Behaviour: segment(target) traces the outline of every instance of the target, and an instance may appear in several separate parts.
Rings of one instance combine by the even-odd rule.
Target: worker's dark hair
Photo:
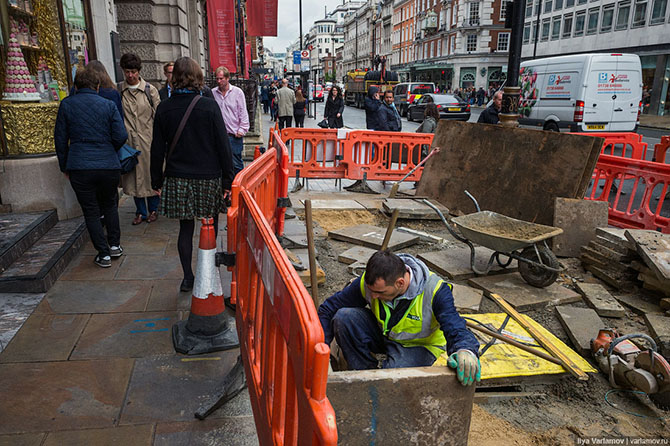
[[[440,118],[439,112],[435,103],[431,102],[426,105],[426,108],[424,113],[424,117],[429,117],[429,116],[433,117],[437,122]]]
[[[85,88],[96,90],[100,84],[100,78],[98,73],[90,68],[78,68],[75,75],[74,84],[77,90]]]
[[[396,280],[404,275],[407,270],[404,263],[400,257],[388,250],[379,251],[372,255],[368,261],[366,267],[365,278],[365,282],[368,286],[372,286],[379,278],[383,279],[387,286],[393,284]]]
[[[139,71],[141,70],[142,64],[141,59],[136,54],[132,53],[127,53],[121,56],[120,63],[121,69],[131,69],[129,70],[135,69]]]

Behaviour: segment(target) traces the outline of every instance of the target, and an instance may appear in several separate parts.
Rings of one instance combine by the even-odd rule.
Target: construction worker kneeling
[[[458,380],[465,386],[480,381],[481,368],[478,357],[478,342],[456,310],[452,293],[452,286],[430,271],[423,262],[408,254],[394,254],[389,251],[378,251],[368,260],[365,273],[342,290],[329,297],[318,309],[319,318],[325,334],[325,343],[330,344],[334,337],[350,369],[358,370],[367,369],[431,366],[446,349],[449,355],[448,366],[457,369]]]

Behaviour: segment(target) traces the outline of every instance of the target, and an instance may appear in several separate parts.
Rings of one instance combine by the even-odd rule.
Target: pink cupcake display
[[[40,101],[40,96],[35,87],[35,82],[29,71],[19,45],[17,37],[17,31],[16,27],[12,27],[8,45],[8,53],[5,79],[6,83],[3,94],[3,99],[11,101]]]

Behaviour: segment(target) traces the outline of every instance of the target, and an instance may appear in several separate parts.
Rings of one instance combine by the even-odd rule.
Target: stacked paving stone
[[[633,230],[628,230],[624,233],[627,239],[635,248],[641,259],[632,263],[632,267],[639,273],[637,277],[642,283],[643,288],[654,293],[662,298],[670,298],[670,269],[668,261],[670,258],[670,235],[661,234],[655,231]]]
[[[641,260],[638,255],[633,244],[626,239],[624,229],[606,228],[597,228],[595,240],[590,241],[588,245],[581,248],[581,260],[585,269],[604,282],[617,289],[630,290],[639,285],[637,278],[639,273],[632,264]]]

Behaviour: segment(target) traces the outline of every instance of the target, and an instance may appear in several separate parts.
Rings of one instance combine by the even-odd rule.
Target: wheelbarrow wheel
[[[519,271],[524,280],[531,285],[540,288],[546,287],[555,282],[558,276],[558,271],[551,271],[541,267],[538,267],[520,260],[518,264]],[[553,252],[543,245],[538,245],[537,252],[533,246],[527,247],[521,252],[520,257],[557,269],[561,266]],[[538,251],[541,257],[541,262],[539,261],[537,254]]]

